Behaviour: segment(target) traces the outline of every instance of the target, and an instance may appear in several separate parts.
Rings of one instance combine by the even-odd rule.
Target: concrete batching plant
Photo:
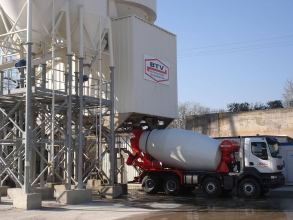
[[[177,92],[176,35],[154,25],[157,16],[155,0],[0,0],[0,38],[1,44],[0,83],[0,171],[1,185],[10,181],[20,191],[14,199],[19,201],[16,206],[27,209],[35,208],[41,205],[41,195],[51,190],[54,185],[60,184],[63,191],[57,195],[57,201],[64,203],[73,203],[91,200],[91,191],[83,188],[90,178],[99,177],[103,184],[109,187],[115,195],[115,182],[124,183],[121,168],[118,167],[117,158],[124,149],[115,148],[115,140],[125,144],[128,143],[127,135],[133,126],[145,120],[154,120],[153,126],[165,128],[177,115]],[[74,197],[78,197],[78,201],[70,200]],[[120,180],[116,179],[119,173]]]

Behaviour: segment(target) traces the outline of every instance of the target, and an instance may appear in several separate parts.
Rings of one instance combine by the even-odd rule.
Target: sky
[[[265,104],[269,101],[281,100],[286,80],[293,80],[293,0],[157,0],[157,19],[155,24],[177,36],[177,62],[178,96],[178,102],[194,102],[214,110],[227,109],[227,103],[240,103],[244,102],[253,103],[260,102]]]

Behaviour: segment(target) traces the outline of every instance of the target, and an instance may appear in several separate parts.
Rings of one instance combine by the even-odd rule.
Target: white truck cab
[[[242,137],[238,137],[221,137],[215,139],[222,140],[232,140],[238,142],[240,145],[239,153],[235,155],[239,162],[238,175],[236,187],[238,188],[238,192],[244,197],[249,198],[254,198],[259,195],[263,195],[267,193],[270,189],[275,189],[285,184],[285,178],[282,172],[285,166],[284,160],[279,154],[279,145],[278,140],[274,138],[269,136],[246,136]],[[235,173],[231,173],[231,175],[235,175]]]
[[[278,156],[279,151],[279,147],[278,143],[275,138],[265,137],[246,137],[244,142],[245,167],[253,167],[257,169],[260,173],[271,173],[282,172],[284,168],[284,164],[283,160],[281,156]]]

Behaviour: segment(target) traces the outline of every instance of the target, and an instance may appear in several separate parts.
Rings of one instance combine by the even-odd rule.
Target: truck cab
[[[245,160],[245,167],[253,167],[257,169],[260,173],[271,173],[282,172],[284,167],[283,160],[281,156],[278,156],[279,152],[279,147],[278,143],[275,138],[256,137],[254,138],[245,138],[244,150]]]
[[[264,195],[270,190],[284,185],[285,181],[284,175],[282,173],[285,165],[283,160],[281,156],[279,156],[279,145],[278,140],[274,138],[269,136],[248,136],[246,137],[235,137],[215,138],[221,140],[233,140],[239,142],[241,147],[239,151],[236,155],[240,164],[239,170],[237,170],[238,174],[236,185],[238,188],[238,193],[247,198],[254,198],[260,195]]]

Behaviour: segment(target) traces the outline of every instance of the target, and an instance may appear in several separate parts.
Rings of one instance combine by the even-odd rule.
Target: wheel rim
[[[170,180],[166,182],[166,189],[170,192],[172,192],[176,190],[176,185],[175,181],[171,180]]]
[[[146,180],[145,184],[145,188],[149,190],[152,190],[155,186],[155,182],[151,179],[147,179],[149,180]]]
[[[245,193],[245,194],[249,195],[253,194],[255,190],[255,186],[251,183],[246,183],[245,185],[244,183],[243,190]]]
[[[209,182],[206,186],[206,190],[208,193],[212,193],[215,192],[216,188],[216,186],[213,182]]]

